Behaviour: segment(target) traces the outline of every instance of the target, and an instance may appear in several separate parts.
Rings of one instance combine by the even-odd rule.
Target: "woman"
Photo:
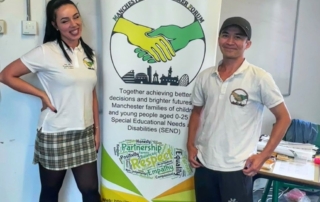
[[[71,168],[84,202],[100,202],[100,195],[98,191],[97,161],[97,152],[99,148],[100,140],[98,105],[95,87],[97,81],[96,70],[96,59],[93,50],[81,39],[82,25],[82,19],[76,6],[71,0],[50,0],[46,10],[47,18],[44,43],[10,64],[0,73],[0,82],[20,92],[30,94],[38,97],[42,100],[43,106],[39,121],[33,162],[39,165],[41,187],[40,202],[58,202],[58,194],[63,182],[67,169]],[[31,72],[36,73],[46,92],[44,92],[34,87],[20,78],[22,76]]]

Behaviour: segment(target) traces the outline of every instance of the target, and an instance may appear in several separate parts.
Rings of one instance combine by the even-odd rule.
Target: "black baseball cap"
[[[226,28],[233,25],[239,26],[245,33],[249,40],[251,39],[251,36],[252,32],[250,23],[245,19],[241,17],[231,17],[227,19],[223,22],[223,23],[220,29],[219,35],[225,28]]]

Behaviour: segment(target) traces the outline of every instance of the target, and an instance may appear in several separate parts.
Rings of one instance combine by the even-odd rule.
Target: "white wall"
[[[40,185],[37,166],[31,164],[32,160],[36,126],[40,109],[40,104],[39,100],[33,97],[15,92],[2,84],[0,86],[0,200],[6,202],[33,202],[37,201],[40,190]],[[317,25],[320,18],[320,0],[301,0],[298,25],[295,58],[294,62],[292,91],[290,97],[284,98],[293,118],[300,118],[320,123],[320,111],[319,107],[320,91],[318,86],[320,86],[320,69],[318,66],[320,62],[319,51],[320,53],[320,40]],[[7,24],[7,31],[4,35],[0,35],[0,71],[8,64],[32,48],[41,43],[43,37],[45,0],[31,0],[32,19],[37,21],[39,26],[40,34],[36,36],[21,36],[20,21],[26,17],[25,0],[5,0],[0,6],[0,19],[5,20]],[[77,0],[79,2],[79,7],[85,23],[84,32],[84,38],[98,53],[101,57],[101,37],[102,37],[99,18],[100,14],[100,0]],[[61,192],[60,198],[62,202],[81,201],[81,196],[77,189],[72,176],[69,172]],[[266,112],[262,132],[268,134],[271,130],[271,126],[274,120],[270,113]],[[39,85],[37,79],[33,76],[27,76],[25,79]]]
[[[34,97],[15,92],[4,85],[0,83],[0,201],[7,202],[37,202],[40,191],[40,183],[37,166],[32,164],[34,143],[36,132],[36,127],[41,106],[40,100]],[[5,34],[0,36],[0,71],[12,61],[18,58],[29,50],[42,43],[44,33],[45,19],[45,4],[46,0],[31,0],[31,19],[37,21],[39,34],[36,36],[25,36],[21,35],[21,20],[26,20],[26,0],[6,0],[0,4],[0,19],[5,21],[7,30]],[[100,61],[101,48],[98,46],[101,44],[100,13],[100,1],[94,0],[74,0],[77,2],[84,21],[84,31],[83,35],[84,39],[98,54],[98,61]],[[60,199],[62,202],[81,201],[81,196],[76,186],[71,172],[68,172],[67,176],[60,194]],[[38,80],[33,74],[23,77],[37,86],[41,86]]]
[[[320,14],[318,11],[320,8],[320,0],[300,0],[300,4],[298,22],[296,42],[293,72],[291,92],[291,95],[285,98],[286,105],[290,111],[292,118],[297,118],[311,121],[312,122],[320,124],[320,108],[319,106],[320,92],[319,88],[320,84],[320,67],[319,69],[320,59],[319,55],[320,51],[320,44],[318,21],[317,19],[320,19]],[[269,134],[274,120],[270,112],[266,111],[262,132]]]

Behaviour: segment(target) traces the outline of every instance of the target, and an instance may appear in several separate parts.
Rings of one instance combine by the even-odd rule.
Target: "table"
[[[265,170],[261,169],[258,173],[257,179],[258,178],[264,178],[268,179],[268,182],[265,188],[265,192],[269,192],[272,183],[272,181],[274,185],[273,188],[273,193],[272,202],[278,202],[279,187],[279,183],[288,183],[300,186],[307,186],[311,188],[320,189],[320,166],[313,163],[313,162],[309,161],[305,162],[315,167],[314,172],[314,179],[312,180],[307,180],[303,179],[295,178],[288,176],[281,175],[273,172],[275,164],[272,170]],[[263,202],[266,200],[267,194],[264,194],[262,198],[261,202]],[[280,162],[283,163],[290,163],[288,162]]]

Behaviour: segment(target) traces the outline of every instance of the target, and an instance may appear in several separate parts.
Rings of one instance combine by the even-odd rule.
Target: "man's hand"
[[[193,168],[197,168],[203,166],[196,160],[197,156],[198,150],[195,146],[188,146],[188,159],[190,164]]]
[[[245,168],[243,169],[243,173],[248,176],[252,176],[251,177],[257,174],[263,165],[264,163],[268,158],[269,157],[267,157],[261,153],[259,154],[253,155],[247,159],[246,163],[245,164]]]

